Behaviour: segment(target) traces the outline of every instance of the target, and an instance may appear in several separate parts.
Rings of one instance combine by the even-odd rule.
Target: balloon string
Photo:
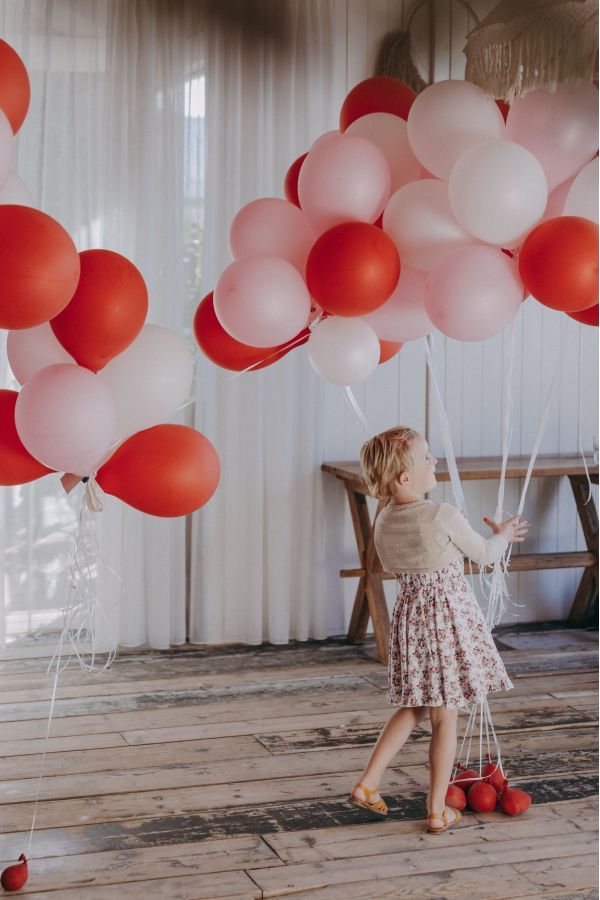
[[[69,580],[66,603],[62,611],[63,627],[58,640],[56,649],[47,667],[48,675],[54,669],[54,677],[36,792],[27,852],[29,857],[36,823],[43,774],[46,760],[60,674],[67,668],[74,654],[81,670],[96,674],[100,674],[108,669],[114,660],[117,650],[117,641],[110,613],[119,603],[123,594],[123,582],[121,577],[99,552],[98,528],[97,515],[102,509],[100,490],[94,478],[90,477],[86,482],[81,501],[78,529],[73,545],[69,565]],[[116,600],[106,609],[100,601],[97,585],[100,563],[118,581],[119,589]],[[102,665],[97,664],[97,623],[102,620],[114,634]],[[64,649],[69,644],[70,654],[63,660]]]
[[[434,391],[434,397],[436,401],[436,410],[449,473],[455,502],[462,513],[468,518],[464,494],[456,462],[450,428],[433,362],[433,352],[434,346],[433,335],[428,335],[425,339],[425,350],[426,360]]]
[[[363,412],[350,386],[344,386],[343,389],[345,398],[367,437],[371,436],[373,433]]]

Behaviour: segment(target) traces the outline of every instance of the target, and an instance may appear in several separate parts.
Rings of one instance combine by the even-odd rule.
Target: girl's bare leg
[[[371,791],[376,790],[388,765],[405,743],[413,730],[428,714],[428,707],[406,707],[398,710],[392,715],[382,730],[359,780]],[[364,792],[356,786],[351,793],[361,800],[365,799]]]
[[[429,707],[429,713],[432,730],[432,735],[429,748],[430,780],[429,810],[438,813],[442,812],[446,806],[445,800],[456,752],[458,710],[444,707]]]

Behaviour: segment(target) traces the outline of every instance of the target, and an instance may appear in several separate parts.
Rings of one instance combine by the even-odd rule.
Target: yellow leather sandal
[[[387,817],[388,811],[388,806],[381,797],[377,801],[372,801],[371,797],[379,792],[377,790],[371,791],[364,784],[360,783],[355,786],[354,790],[361,789],[365,796],[365,801],[355,797],[351,793],[348,799],[349,803],[360,808],[364,809],[381,818]]]
[[[432,834],[438,834],[443,832],[456,825],[458,825],[462,818],[462,814],[458,809],[452,808],[455,814],[455,818],[451,821],[448,820],[447,812],[451,807],[446,806],[441,813],[428,812],[428,820],[427,831]],[[444,824],[440,827],[433,827],[428,823],[432,819],[441,819]]]

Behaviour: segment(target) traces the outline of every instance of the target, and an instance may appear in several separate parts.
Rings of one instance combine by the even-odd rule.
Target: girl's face
[[[401,486],[419,494],[426,494],[436,486],[435,468],[437,460],[429,451],[429,445],[423,436],[419,435],[410,440],[410,449],[414,464],[410,470],[402,473],[399,480]]]

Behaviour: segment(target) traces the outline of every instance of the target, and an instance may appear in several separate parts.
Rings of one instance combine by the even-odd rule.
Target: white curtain
[[[196,425],[215,442],[223,464],[223,478],[218,492],[209,505],[192,517],[191,639],[200,642],[284,643],[290,639],[322,638],[340,628],[339,613],[342,591],[333,561],[340,546],[344,499],[340,491],[325,485],[330,505],[325,513],[321,461],[342,446],[344,426],[326,442],[340,415],[347,416],[342,389],[321,382],[312,370],[301,347],[271,368],[234,377],[202,361],[197,387]],[[280,4],[282,31],[248,39],[243,17],[232,18],[224,29],[221,18],[208,18],[206,38],[206,220],[203,279],[204,293],[210,291],[229,260],[228,227],[240,206],[258,197],[281,196],[286,168],[322,133],[336,126],[339,107],[346,91],[346,44],[347,4],[338,0],[290,0]],[[266,16],[274,4],[259,2],[252,4],[257,16]],[[362,436],[351,421],[356,433],[357,450]]]
[[[179,10],[158,0],[4,0],[0,9],[1,34],[23,56],[32,82],[32,106],[19,136],[17,168],[30,187],[37,206],[63,223],[80,248],[105,247],[124,254],[138,266],[148,285],[150,300],[148,321],[163,324],[180,333],[190,327],[198,249],[197,233],[198,179],[190,223],[184,205],[187,180],[183,178],[185,151],[189,144],[189,80],[198,72],[199,57],[195,43],[200,37],[191,12],[196,4],[181,4]],[[112,609],[112,626],[103,637],[106,643],[115,634],[121,644],[163,647],[186,640],[186,520],[147,517],[107,495],[103,512],[98,516],[102,557],[121,577],[121,584],[104,566],[101,587],[104,604]],[[66,563],[76,530],[81,487],[67,498],[54,475],[28,485],[0,490],[0,521],[3,525],[2,579],[5,616],[12,630],[32,630],[62,606]],[[2,385],[15,388],[2,347]],[[122,588],[122,603],[115,603]]]

